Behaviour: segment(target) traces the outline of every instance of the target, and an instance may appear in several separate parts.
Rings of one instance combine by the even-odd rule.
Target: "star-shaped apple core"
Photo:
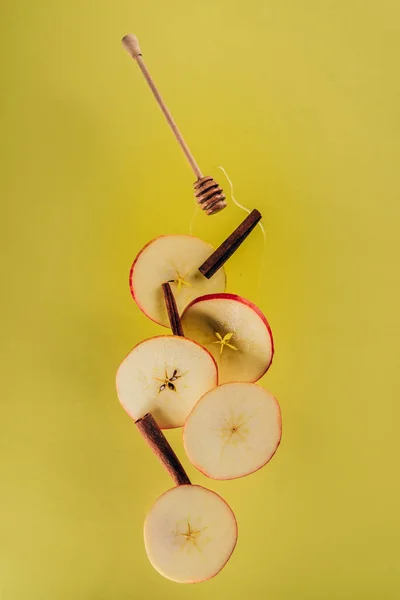
[[[232,344],[230,342],[234,334],[231,332],[223,336],[218,332],[214,332],[216,337],[217,337],[217,341],[213,342],[215,344],[220,344],[220,354],[221,356],[225,347],[225,346],[230,348],[233,350],[237,351],[239,349]]]

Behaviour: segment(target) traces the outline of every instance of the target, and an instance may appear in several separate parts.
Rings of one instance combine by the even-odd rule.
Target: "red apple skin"
[[[262,312],[253,302],[238,295],[230,293],[219,293],[204,295],[197,298],[192,301],[185,309],[181,315],[182,320],[187,310],[194,305],[199,302],[203,300],[221,299],[225,299],[237,301],[242,303],[254,310],[261,319],[265,325],[267,329],[270,336],[271,342],[271,358],[263,373],[256,379],[247,383],[254,383],[263,377],[270,367],[273,361],[275,351],[274,342],[272,331],[270,326],[265,316]]]
[[[148,338],[139,342],[126,354],[124,358],[119,365],[120,367],[125,360],[136,347],[150,339],[165,338],[177,338],[173,335],[159,335],[157,336],[153,336],[152,338]],[[184,339],[194,343],[208,353],[212,360],[215,366],[216,370],[216,382],[214,387],[218,386],[218,367],[216,362],[214,358],[210,352],[205,348],[193,340],[188,338],[184,338]],[[122,407],[132,420],[136,421],[138,419],[129,413],[129,412],[123,404],[119,400],[119,402]],[[165,430],[174,429],[178,429],[175,427],[164,427],[161,429]],[[117,380],[116,382],[116,388],[118,391]]]
[[[273,396],[274,401],[277,404],[279,417],[280,436],[277,444],[275,449],[273,453],[268,460],[257,467],[252,471],[248,473],[232,478],[223,478],[219,477],[217,478],[212,477],[197,464],[189,459],[191,463],[197,470],[210,479],[217,481],[229,481],[235,479],[240,479],[256,472],[268,464],[275,455],[280,445],[282,438],[282,414],[280,406],[276,398]],[[185,431],[186,421],[182,429],[182,437],[184,449],[187,456],[188,455],[185,443],[185,438],[184,433]],[[188,420],[191,414],[195,409],[197,404],[201,401],[205,394],[198,400],[198,401],[189,414],[186,420]],[[217,387],[221,387],[225,385],[229,385],[233,383],[249,383],[247,382],[236,382],[234,381],[221,384]],[[263,389],[263,387],[256,384],[252,384]]]
[[[235,538],[236,540],[231,552],[223,564],[218,571],[217,571],[209,577],[205,579],[197,580],[192,580],[185,583],[192,584],[201,583],[209,580],[213,578],[221,572],[226,565],[230,559],[236,547],[238,539],[238,527],[236,518],[231,508],[228,504],[220,495],[213,491],[196,484],[188,484],[192,487],[196,487],[204,489],[209,492],[216,494],[226,505],[232,514],[235,526],[236,534]],[[170,492],[176,488],[171,488],[173,489],[168,490],[159,496],[157,500]]]
[[[134,269],[139,258],[145,249],[154,242],[160,238],[169,237],[168,235],[161,235],[156,237],[151,240],[140,250],[135,259],[130,269],[129,278],[129,286],[132,297],[140,309],[150,320],[159,325],[163,327],[168,328],[168,326],[160,323],[151,317],[143,308],[137,300],[135,294],[133,283],[133,277]],[[201,239],[187,234],[176,234],[182,237],[186,237],[190,238]],[[211,252],[213,251],[213,247],[210,245]]]

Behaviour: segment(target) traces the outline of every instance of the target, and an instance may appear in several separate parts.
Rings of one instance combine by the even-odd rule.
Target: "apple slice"
[[[229,559],[237,543],[237,522],[231,509],[221,497],[212,491],[197,485],[181,485],[166,492],[157,500],[145,519],[144,530],[144,538],[147,555],[154,568],[163,576],[173,581],[183,583],[194,583],[212,578],[222,569]]]
[[[221,385],[205,394],[201,400],[197,403],[186,421],[183,432],[184,446],[189,459],[202,473],[214,479],[232,479],[245,476],[261,468],[272,458],[280,443],[282,427],[280,407],[275,398],[267,391],[261,387],[252,383],[234,382]]]
[[[119,400],[126,411],[136,422],[148,413],[152,414],[160,428],[173,428],[182,426],[192,408],[202,395],[217,385],[218,377],[215,361],[208,351],[192,340],[175,336],[157,336],[143,341],[133,348],[121,364],[117,372],[116,384]]]
[[[186,336],[196,341],[209,350],[214,357],[218,366],[220,383],[235,381],[255,382],[265,373],[271,364],[274,351],[272,333],[268,323],[261,311],[251,302],[237,295],[225,293],[218,293],[197,298],[186,308],[181,318],[182,327]]]
[[[198,270],[200,266],[210,255],[213,249],[209,244],[196,237],[185,235],[165,235],[157,238],[148,243],[138,254],[131,268],[130,275],[130,287],[132,295],[140,309],[152,320],[164,326],[169,327],[169,322],[165,306],[164,298],[161,285],[169,281],[177,304],[179,314],[194,299],[205,294],[215,292],[224,292],[226,285],[225,271],[221,269],[210,279],[205,278]]]

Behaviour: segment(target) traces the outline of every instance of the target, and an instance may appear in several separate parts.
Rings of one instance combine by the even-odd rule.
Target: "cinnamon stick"
[[[179,314],[176,303],[170,284],[167,282],[162,284],[162,287],[167,311],[170,323],[171,329],[174,335],[180,336],[184,336]]]
[[[262,216],[258,210],[254,209],[235,230],[211,255],[199,268],[199,271],[209,280],[225,263],[235,251],[236,251],[262,218]]]
[[[169,473],[176,485],[186,485],[191,483],[181,463],[155,420],[151,414],[147,413],[144,417],[136,421],[135,423],[141,435],[146,441],[154,453]]]

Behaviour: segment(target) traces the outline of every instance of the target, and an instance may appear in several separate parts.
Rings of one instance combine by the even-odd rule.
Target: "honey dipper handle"
[[[183,151],[197,179],[201,179],[203,177],[202,173],[195,160],[189,148],[179,130],[172,116],[162,98],[144,63],[137,38],[132,34],[128,34],[121,40],[124,47],[133,59],[135,59],[141,70],[148,84],[152,91],[155,98]]]

